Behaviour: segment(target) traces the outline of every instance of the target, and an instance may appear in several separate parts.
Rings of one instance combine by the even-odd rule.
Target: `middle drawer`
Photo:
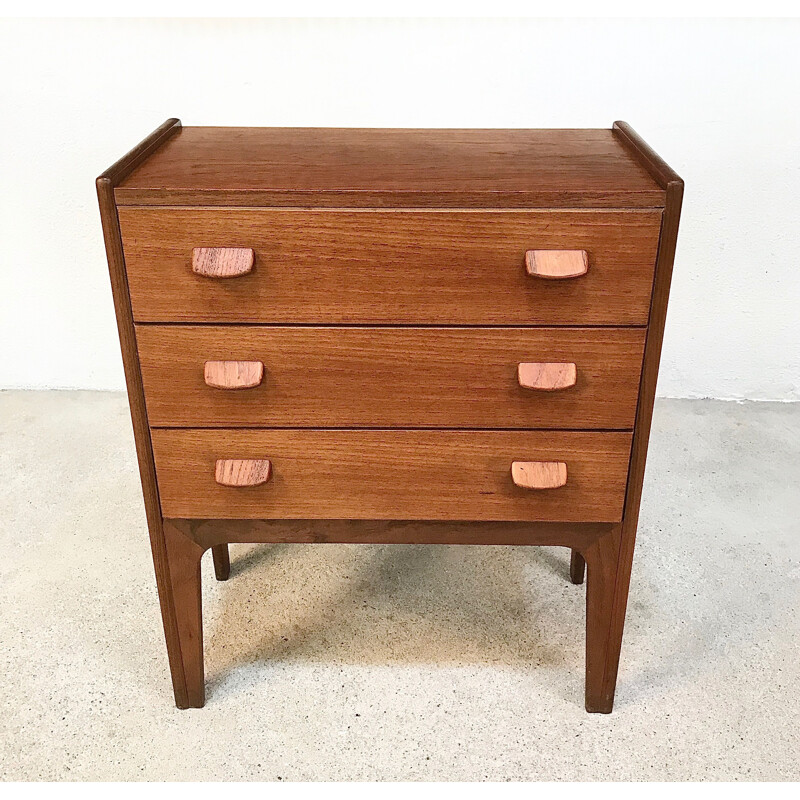
[[[138,325],[136,329],[149,423],[155,427],[260,427],[539,428],[632,429],[634,421],[645,337],[643,328],[390,328]],[[207,383],[205,362],[249,362],[244,371],[261,378],[257,385],[243,389],[218,388]],[[545,389],[552,373],[565,388]],[[519,364],[537,365],[524,369],[520,381]]]

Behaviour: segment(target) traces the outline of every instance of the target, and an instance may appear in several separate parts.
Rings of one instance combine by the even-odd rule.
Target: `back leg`
[[[220,581],[224,581],[228,579],[230,575],[230,563],[228,545],[227,543],[212,546],[212,554],[216,578]]]
[[[584,582],[585,570],[585,561],[582,555],[578,551],[573,549],[571,552],[570,573],[570,579],[573,584],[581,584]]]

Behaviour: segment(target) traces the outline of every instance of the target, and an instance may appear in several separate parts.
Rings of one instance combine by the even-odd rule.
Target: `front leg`
[[[205,550],[173,523],[165,519],[163,523],[169,578],[168,588],[174,610],[177,633],[177,643],[186,691],[185,698],[176,691],[176,705],[180,708],[201,708],[205,701],[202,622],[201,581],[201,558]]]

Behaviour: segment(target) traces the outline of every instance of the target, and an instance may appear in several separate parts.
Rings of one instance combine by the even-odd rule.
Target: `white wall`
[[[467,127],[608,127],[616,117],[629,121],[685,178],[687,186],[659,391],[661,395],[800,400],[800,202],[798,198],[799,145],[800,27],[799,21],[505,21],[301,20],[295,21],[7,20],[0,22],[0,170],[0,387],[122,389],[123,380],[93,184],[96,175],[167,117],[179,116],[185,124]]]

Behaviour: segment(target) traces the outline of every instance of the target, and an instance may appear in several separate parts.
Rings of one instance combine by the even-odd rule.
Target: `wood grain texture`
[[[650,175],[653,180],[665,191],[664,202],[665,207],[669,206],[667,195],[670,187],[682,186],[683,182],[680,177],[652,147],[625,121],[615,121],[612,127],[612,134],[615,138]]]
[[[238,277],[252,272],[254,261],[254,251],[250,248],[214,247],[199,247],[192,250],[192,270],[196,275],[217,279],[225,279]]]
[[[567,466],[564,462],[531,461],[533,462],[513,462],[511,466],[512,479],[515,485],[523,489],[543,490],[554,489],[566,486],[568,477]]]
[[[219,485],[229,487],[253,487],[262,485],[268,482],[271,476],[271,462],[266,459],[217,459],[215,466],[215,480]]]
[[[228,542],[245,543],[291,543],[404,544],[517,545],[527,546],[534,545],[564,546],[586,551],[596,539],[607,534],[613,526],[607,523],[512,522],[446,521],[372,520],[315,520],[170,519],[171,522],[205,549]]]
[[[577,365],[573,363],[526,362],[518,364],[518,384],[524,388],[539,391],[561,391],[575,386],[577,379]]]
[[[201,558],[205,549],[183,533],[181,529],[167,521],[163,521],[163,528],[170,581],[168,593],[175,615],[177,642],[180,653],[186,693],[175,700],[179,708],[202,708],[205,702],[202,614],[201,569]]]
[[[609,713],[612,709],[617,677],[629,588],[655,394],[678,231],[684,187],[682,179],[638,135],[626,122],[615,122],[613,132],[666,191],[666,205],[662,223],[637,411],[623,518],[619,531],[613,578],[607,577],[602,619],[606,640],[594,643],[598,653],[594,660],[593,694],[590,698],[587,660],[587,710]],[[613,556],[605,555],[606,561]]]
[[[587,711],[595,713],[609,713],[613,710],[614,688],[608,681],[609,663],[619,661],[619,649],[611,632],[616,613],[616,589],[619,578],[618,566],[621,549],[621,526],[615,524],[606,535],[598,538],[581,552],[587,571],[586,618],[585,707]]]
[[[114,188],[120,181],[179,131],[182,124],[176,119],[169,119],[96,179],[96,185],[125,376],[148,528],[175,700],[179,707],[186,708],[189,702],[165,539],[162,522],[149,428],[140,371],[127,276],[117,211],[114,200]]]
[[[212,360],[204,362],[204,382],[208,387],[227,390],[236,390],[252,388],[259,386],[263,380],[264,370],[264,364],[260,361],[222,360]]]
[[[535,278],[554,280],[576,279],[586,274],[589,268],[589,261],[588,254],[583,250],[528,250],[525,255],[526,267],[528,274]]]
[[[185,322],[327,324],[540,325],[643,325],[647,322],[661,211],[444,212],[125,208],[119,210],[135,319],[147,322]],[[252,247],[257,255],[254,272],[231,281],[213,281],[194,275],[189,266],[194,246],[228,246],[233,242]],[[532,249],[585,249],[593,267],[581,279],[561,281],[533,280],[525,270],[525,251]]]
[[[630,433],[539,431],[251,430],[154,429],[152,433],[163,515],[171,517],[225,518],[440,519],[574,521],[611,522],[620,520],[630,446]],[[265,486],[242,490],[219,486],[213,478],[216,459],[234,455],[241,459],[269,457],[273,470],[272,479]],[[512,461],[565,461],[571,478],[567,486],[552,492],[531,492],[515,486],[509,473]]]
[[[645,332],[640,329],[379,328],[162,326],[141,325],[137,327],[143,376],[152,426],[219,427],[354,427],[585,428],[628,429],[633,425]],[[263,384],[245,392],[226,392],[208,388],[202,375],[205,359],[225,359],[233,357],[265,363]],[[529,359],[579,364],[579,380],[566,392],[533,392],[519,385],[518,364]]]
[[[256,128],[188,128],[129,176],[115,192],[119,204],[377,207],[659,207],[664,205],[664,192],[609,130],[487,130]]]
[[[570,575],[576,581],[588,570],[586,708],[608,713],[613,703],[664,323],[683,192],[682,180],[626,123],[615,123],[612,131],[336,131],[271,129],[183,129],[171,119],[100,177],[97,186],[173,684],[178,707],[203,705],[200,557],[211,546],[218,576],[230,572],[226,541],[333,541],[414,543],[559,544],[573,549]],[[181,413],[174,396],[158,388],[165,381],[170,343],[196,344],[192,326],[153,326],[132,324],[138,322],[230,323],[235,336],[217,343],[257,347],[259,352],[210,352],[197,361],[195,350],[174,350],[175,376],[191,368],[189,425],[270,425],[283,414],[287,426],[324,425],[339,412],[349,427],[391,425],[370,416],[369,403],[403,426],[456,417],[480,425],[481,405],[521,430],[209,430],[148,428],[162,411],[167,422]],[[327,337],[322,329],[255,328],[252,342],[235,323],[460,326],[456,329],[385,329],[338,329],[337,336],[369,337],[325,344],[312,384],[320,393],[297,402],[298,370],[312,361],[293,334]],[[612,373],[584,373],[582,361],[605,333],[591,326],[647,326],[632,343],[640,376],[638,404],[600,398],[600,389],[619,377],[627,398],[637,384],[628,360],[615,366],[617,338],[603,351]],[[192,250],[207,247],[252,248],[253,270],[234,281],[211,281],[192,273]],[[536,281],[525,272],[527,250],[585,250],[592,268],[574,281]],[[204,384],[204,361],[263,360],[269,381],[246,392],[220,392]],[[577,383],[563,394],[530,392],[518,384],[518,364],[577,364]],[[274,461],[274,479],[260,486],[230,488],[216,484],[216,459],[258,459]],[[570,480],[561,488],[537,493],[513,485],[512,461],[565,463]],[[536,355],[510,355],[524,333],[547,334],[546,326],[585,325],[592,341],[568,340],[582,331],[558,330]],[[570,420],[590,427],[622,413],[629,432],[525,429]],[[411,342],[412,366],[402,362],[396,337],[421,331],[433,337],[426,350],[418,337]],[[275,371],[267,358],[279,344],[264,345],[269,330],[291,351]],[[511,380],[517,395],[497,398],[496,379]],[[454,356],[451,335],[464,333],[464,357]],[[522,399],[536,399],[534,423],[523,413]],[[502,325],[509,339],[495,339],[495,329],[466,327]],[[160,506],[190,518],[162,520]],[[371,390],[370,375],[382,379],[383,389]],[[452,518],[511,521],[453,523]],[[453,386],[470,386],[469,403]],[[276,394],[266,394],[274,377],[281,378]],[[453,384],[430,375],[453,374]],[[331,395],[334,414],[322,413]],[[353,397],[358,377],[364,397]],[[184,207],[222,204],[231,209]],[[142,346],[143,387],[137,343]],[[582,400],[567,412],[569,398]],[[153,330],[153,348],[143,345]],[[583,349],[573,358],[570,343]]]

